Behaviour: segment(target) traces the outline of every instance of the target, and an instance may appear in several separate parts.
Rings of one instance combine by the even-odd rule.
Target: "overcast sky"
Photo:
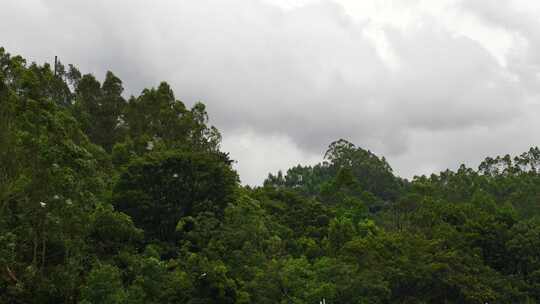
[[[163,79],[171,84],[178,98],[188,105],[201,100],[208,106],[211,122],[222,131],[224,152],[229,150],[244,183],[259,184],[269,173],[298,164],[312,164],[320,161],[329,142],[343,138],[387,158],[396,173],[404,177],[456,168],[461,163],[476,167],[485,156],[509,153],[516,154],[540,143],[540,1],[446,0],[357,1],[277,0],[116,0],[75,1],[71,0],[3,0],[0,12],[0,44],[9,51],[39,62],[51,61],[57,54],[63,63],[73,63],[84,72],[92,72],[100,78],[110,69],[122,79],[128,92],[138,94],[142,88],[156,85]]]

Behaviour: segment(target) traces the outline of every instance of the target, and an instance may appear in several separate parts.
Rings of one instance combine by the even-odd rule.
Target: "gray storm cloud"
[[[82,70],[102,75],[111,69],[123,79],[128,90],[135,94],[144,87],[155,85],[161,80],[170,81],[179,99],[189,103],[201,100],[207,104],[212,122],[220,128],[224,136],[223,148],[235,157],[243,181],[252,184],[260,183],[269,171],[319,160],[326,146],[335,139],[345,138],[387,157],[399,175],[408,176],[456,166],[462,161],[474,166],[484,156],[497,153],[516,153],[538,144],[537,102],[540,74],[540,44],[539,9],[526,9],[518,2],[509,2],[498,8],[489,1],[445,1],[444,7],[424,5],[419,1],[379,1],[377,13],[351,10],[352,1],[305,1],[302,5],[285,9],[266,0],[130,1],[67,1],[7,0],[0,12],[0,43],[10,51],[38,61],[48,61],[58,54],[64,62],[79,65]],[[403,21],[390,10],[397,2],[404,13]],[[500,41],[507,41],[504,47],[498,47]]]

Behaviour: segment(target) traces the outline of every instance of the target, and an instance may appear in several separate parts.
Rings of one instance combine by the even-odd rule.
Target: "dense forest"
[[[242,186],[228,154],[220,150],[220,132],[210,125],[204,104],[197,103],[190,107],[178,100],[167,82],[141,92],[139,96],[124,97],[122,80],[109,71],[102,82],[72,66],[31,63],[0,48],[0,303],[315,303],[442,303],[540,303],[540,150],[535,147],[520,155],[488,157],[475,169],[461,165],[458,170],[407,179],[396,177],[386,159],[342,139],[330,144],[322,162],[313,166],[297,166],[268,176],[262,187]]]

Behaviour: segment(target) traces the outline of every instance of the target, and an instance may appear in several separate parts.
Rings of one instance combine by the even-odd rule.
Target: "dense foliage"
[[[486,157],[477,170],[463,166],[456,170],[406,180],[395,176],[387,160],[342,139],[330,145],[322,163],[312,166],[296,166],[285,173],[270,174],[262,187],[242,187],[228,154],[220,151],[220,133],[210,125],[204,104],[198,103],[189,108],[176,98],[166,82],[125,99],[121,80],[109,71],[102,83],[91,75],[82,75],[74,66],[29,64],[21,56],[12,56],[0,47],[0,303],[320,303],[412,303],[540,303],[540,149],[534,148],[518,156]]]

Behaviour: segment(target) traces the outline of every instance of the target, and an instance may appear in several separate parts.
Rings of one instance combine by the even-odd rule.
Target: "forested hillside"
[[[520,155],[486,158],[477,169],[465,167],[407,180],[396,176],[387,160],[342,139],[330,144],[322,162],[313,166],[297,166],[268,176],[262,187],[243,187],[227,153],[220,150],[220,132],[210,125],[204,104],[189,106],[179,101],[166,82],[125,100],[122,81],[109,71],[102,82],[72,66],[29,63],[20,56],[12,56],[0,47],[0,303],[320,303],[427,303],[540,303],[540,150],[535,147]]]

